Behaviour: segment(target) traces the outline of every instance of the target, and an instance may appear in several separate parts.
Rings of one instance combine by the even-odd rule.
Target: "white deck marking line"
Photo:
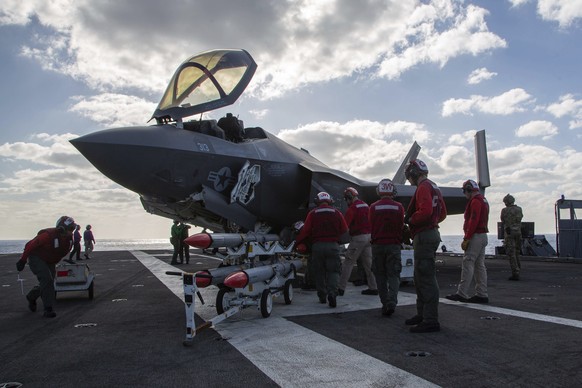
[[[316,297],[313,292],[309,294],[294,293],[294,301],[301,305],[292,304],[287,306],[275,300],[271,317],[264,319],[255,311],[249,314],[249,319],[244,319],[244,311],[220,323],[215,330],[266,375],[278,384],[287,387],[333,387],[342,386],[375,387],[384,386],[415,387],[435,387],[437,386],[415,375],[372,357],[287,320],[280,313],[295,305],[295,314],[305,314],[308,310],[318,314],[352,311],[354,303],[346,303],[350,297],[350,293],[339,299],[338,308],[330,309],[316,302]],[[174,267],[152,256],[140,251],[130,251],[133,255],[176,295],[183,301],[183,289],[180,277],[167,275],[165,271],[180,271]],[[206,320],[217,313],[207,305],[196,304],[196,312]],[[199,290],[209,298],[215,293],[215,288]],[[374,302],[378,308],[378,297],[365,298],[365,306]]]
[[[487,305],[470,303],[465,303],[452,301],[442,298],[440,300],[441,303],[480,310],[495,313],[528,319],[574,327],[577,328],[582,328],[582,321],[533,313],[532,313]]]

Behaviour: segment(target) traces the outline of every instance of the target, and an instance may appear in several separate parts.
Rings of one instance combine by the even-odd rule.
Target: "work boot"
[[[80,257],[75,260],[79,261],[82,261],[83,259]],[[88,260],[88,257],[87,258]]]
[[[37,308],[36,300],[35,299],[31,299],[27,294],[26,298],[28,302],[28,307],[30,311],[35,312]]]
[[[383,316],[391,316],[395,311],[395,309],[391,307],[384,305],[382,308],[381,312]]]
[[[338,296],[343,296],[345,292],[344,289],[338,288]]]
[[[460,302],[468,302],[468,299],[467,299],[463,297],[458,294],[454,293],[456,294],[451,294],[446,296],[445,298],[449,300]]]
[[[413,325],[417,325],[423,322],[423,317],[419,315],[412,316],[414,317],[405,320],[405,324],[410,326]]]
[[[415,333],[421,333],[436,332],[440,331],[440,324],[437,322],[425,322],[423,321],[417,325],[410,328],[410,332]]]
[[[52,318],[56,317],[56,313],[51,309],[53,308],[48,308],[44,310],[43,316],[47,318]]]
[[[75,264],[75,262],[71,259],[65,259],[64,261],[70,264]]]
[[[490,298],[481,296],[475,295],[473,296],[466,301],[470,303],[474,303],[487,304],[489,301],[489,299]]]
[[[511,274],[513,275],[509,277],[508,280],[517,281],[521,280],[520,279],[519,274]]]
[[[324,304],[326,303],[326,301],[325,297],[319,297],[319,303]]]
[[[366,289],[361,292],[362,295],[378,295],[378,290]]]
[[[337,304],[336,303],[336,299],[335,295],[331,294],[329,294],[328,297],[329,307],[334,308],[335,308]]]

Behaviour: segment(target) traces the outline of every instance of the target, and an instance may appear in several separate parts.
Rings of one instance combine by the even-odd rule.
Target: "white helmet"
[[[379,183],[376,189],[377,194],[380,196],[384,196],[389,195],[394,196],[398,193],[397,192],[396,188],[393,183],[390,179],[382,179]]]
[[[329,193],[325,192],[321,192],[317,194],[315,198],[315,203],[318,205],[322,203],[323,202],[327,202],[330,206],[333,202],[333,201]]]

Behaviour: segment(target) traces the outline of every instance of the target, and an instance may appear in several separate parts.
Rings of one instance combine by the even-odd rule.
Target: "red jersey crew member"
[[[74,220],[71,217],[61,216],[57,222],[55,228],[49,228],[41,230],[36,237],[28,242],[25,246],[23,254],[16,264],[17,269],[19,272],[23,270],[27,261],[31,270],[36,276],[40,285],[33,287],[27,295],[28,305],[31,311],[36,311],[36,300],[41,297],[44,307],[44,317],[53,318],[56,314],[53,309],[55,298],[54,280],[56,271],[55,266],[59,261],[69,253],[73,244],[72,235],[76,227]]]
[[[372,265],[372,251],[370,243],[370,237],[371,229],[369,219],[369,207],[365,202],[360,199],[357,190],[352,187],[348,187],[344,192],[344,197],[349,206],[345,215],[345,220],[349,230],[350,238],[350,242],[345,255],[345,259],[342,266],[342,270],[339,282],[338,294],[343,295],[353,268],[359,258],[360,259],[366,275],[368,289],[361,291],[365,295],[378,295],[378,289],[376,283],[375,277],[371,269]]]
[[[304,225],[296,239],[297,245],[309,239],[311,241],[312,253],[311,260],[312,258],[315,269],[316,284],[317,292],[320,303],[326,303],[326,296],[330,307],[336,307],[336,300],[341,263],[339,252],[339,242],[342,236],[347,233],[348,229],[342,213],[338,210],[331,206],[333,202],[330,195],[326,192],[319,192],[315,199],[316,207],[308,213]]]
[[[413,239],[414,259],[414,280],[417,297],[416,302],[417,314],[404,322],[408,325],[415,325],[409,329],[414,333],[419,333],[440,331],[440,324],[438,320],[439,286],[436,277],[436,251],[441,241],[438,224],[446,218],[447,212],[441,191],[436,184],[427,178],[429,171],[427,165],[422,161],[418,159],[409,162],[405,170],[405,177],[413,185],[417,187],[406,212],[405,223],[409,224],[411,235]]]
[[[373,260],[372,266],[378,288],[382,308],[381,313],[385,316],[390,316],[394,313],[398,300],[398,294],[402,267],[401,260],[401,246],[403,237],[404,211],[402,204],[392,199],[398,193],[391,180],[385,178],[379,182],[376,192],[382,198],[370,206],[369,217],[371,228],[371,237]]]
[[[464,214],[464,238],[462,244],[464,255],[462,263],[461,279],[456,293],[446,296],[447,299],[460,302],[483,303],[488,303],[487,280],[487,273],[485,263],[485,248],[488,243],[487,232],[488,234],[488,227],[489,205],[484,196],[480,193],[478,184],[472,180],[468,180],[463,183],[462,189],[468,200]],[[469,298],[470,286],[473,280],[475,285],[475,294]]]

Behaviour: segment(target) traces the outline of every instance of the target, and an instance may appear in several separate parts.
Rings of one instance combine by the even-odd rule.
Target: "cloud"
[[[187,56],[210,48],[208,42],[217,47],[243,47],[250,51],[260,66],[248,91],[262,98],[273,98],[308,85],[354,75],[394,79],[415,66],[434,63],[442,67],[450,60],[462,55],[476,55],[506,46],[505,41],[487,29],[485,9],[451,0],[435,0],[424,4],[414,0],[404,0],[396,2],[329,0],[321,3],[308,0],[267,3],[260,1],[233,2],[226,0],[207,2],[184,1],[150,2],[131,0],[120,2],[101,2],[58,0],[47,2],[31,0],[24,2],[9,0],[0,4],[0,24],[41,24],[47,33],[35,36],[22,50],[22,54],[35,60],[45,69],[65,74],[88,85],[99,93],[125,93],[129,90],[153,94],[163,90],[171,73]],[[152,34],[152,26],[159,25],[161,19],[165,21],[164,28],[158,28]]]
[[[525,112],[526,106],[535,102],[535,99],[524,90],[520,88],[514,88],[498,96],[492,97],[487,97],[479,95],[473,95],[468,99],[451,99],[444,101],[441,114],[444,118],[458,113],[463,114],[470,115],[476,112],[498,115],[507,115],[519,112]]]
[[[559,131],[557,127],[552,123],[548,121],[538,120],[533,120],[519,127],[515,132],[517,137],[535,137],[542,136],[543,140],[547,140],[556,135]]]
[[[329,122],[323,121],[314,123],[294,129],[284,129],[278,135],[281,139],[299,148],[303,148],[309,151],[311,155],[317,158],[329,166],[349,173],[361,179],[377,180],[387,176],[392,177],[415,140],[422,146],[431,137],[428,131],[422,124],[402,121],[385,123],[375,122],[364,120],[356,120],[345,123]]]
[[[537,10],[539,15],[541,15],[544,20],[557,21],[562,28],[571,26],[575,22],[582,18],[582,0],[538,0]]]
[[[551,113],[554,117],[560,118],[566,116],[571,116],[572,118],[569,123],[569,128],[571,129],[582,128],[582,100],[576,100],[574,95],[570,94],[567,94],[560,97],[558,102],[550,104],[546,107],[547,111]]]
[[[138,125],[146,125],[144,118],[150,118],[155,109],[156,104],[138,97],[119,94],[107,93],[89,97],[78,96],[73,99],[77,102],[68,110],[79,113],[82,116],[86,117],[106,127],[120,127]]]
[[[418,6],[406,22],[404,32],[392,51],[388,52],[380,65],[379,75],[391,79],[398,78],[402,73],[419,64],[426,63],[438,63],[441,68],[451,59],[461,55],[470,54],[474,56],[495,49],[507,47],[506,41],[488,30],[485,20],[488,11],[473,5],[463,8],[457,3],[445,1],[436,1]]]
[[[495,72],[491,72],[486,68],[480,68],[475,70],[468,76],[467,83],[473,85],[481,83],[483,81],[488,80],[496,76],[498,74]]]
[[[529,2],[531,0],[508,0],[512,5],[512,7],[518,7],[525,4]]]

